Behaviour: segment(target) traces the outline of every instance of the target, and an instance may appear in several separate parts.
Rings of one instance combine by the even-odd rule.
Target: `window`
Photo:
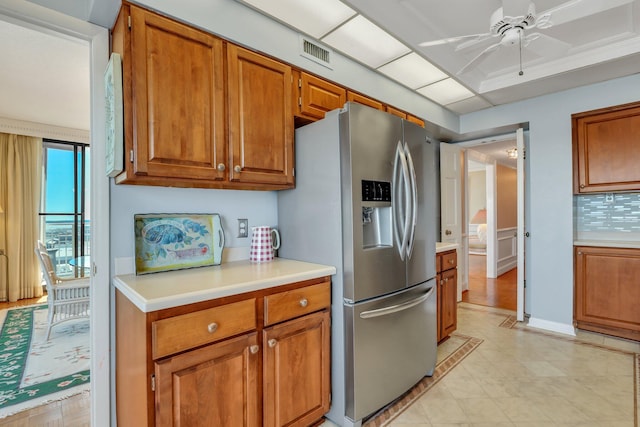
[[[89,161],[90,149],[87,144],[44,139],[43,144],[43,181],[40,220],[41,239],[46,245],[59,276],[76,277],[87,275],[89,271],[90,241],[89,182]]]

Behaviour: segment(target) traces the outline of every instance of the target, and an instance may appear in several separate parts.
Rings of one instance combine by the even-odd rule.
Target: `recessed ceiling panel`
[[[342,52],[371,67],[376,68],[401,56],[410,52],[409,48],[376,25],[362,16],[358,15],[322,39],[323,42]]]
[[[448,77],[448,75],[423,58],[415,53],[411,53],[382,66],[378,70],[382,73],[412,89],[418,88]]]
[[[338,0],[276,0],[241,0],[244,2],[273,17],[318,39],[326,34],[339,25],[355,15],[355,11]]]
[[[454,103],[473,96],[474,94],[466,88],[451,78],[449,78],[424,87],[417,90],[420,93],[438,103],[444,105]]]

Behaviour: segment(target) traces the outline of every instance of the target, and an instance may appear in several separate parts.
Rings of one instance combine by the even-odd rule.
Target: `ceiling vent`
[[[332,69],[331,62],[331,58],[333,51],[325,47],[314,41],[312,41],[305,37],[301,35],[299,38],[300,42],[300,55],[315,62],[328,68]]]

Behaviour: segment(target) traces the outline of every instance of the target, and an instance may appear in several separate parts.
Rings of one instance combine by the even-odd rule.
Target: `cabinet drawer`
[[[264,319],[265,325],[269,325],[310,313],[329,307],[331,303],[331,291],[330,282],[329,281],[318,284],[275,294],[265,297],[264,304]]]
[[[185,350],[216,341],[244,332],[256,329],[255,298],[225,305],[156,321],[152,323],[152,357],[156,359]]]
[[[441,258],[440,257],[441,261],[440,271],[443,271],[455,268],[457,267],[457,252],[455,251],[451,251],[453,252],[442,253]]]

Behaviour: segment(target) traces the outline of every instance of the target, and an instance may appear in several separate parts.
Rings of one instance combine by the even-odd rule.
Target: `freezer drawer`
[[[346,417],[356,422],[380,409],[407,391],[423,377],[432,374],[435,366],[437,345],[436,340],[436,292],[435,279],[413,287],[382,297],[355,304],[344,304],[346,334],[345,338],[346,352],[345,368],[346,372]]]

